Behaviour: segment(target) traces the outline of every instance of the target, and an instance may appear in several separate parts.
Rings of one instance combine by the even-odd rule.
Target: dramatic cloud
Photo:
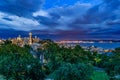
[[[7,13],[14,14],[20,16],[28,16],[32,15],[32,13],[39,10],[43,1],[41,0],[0,0],[0,11],[7,12]]]
[[[11,29],[29,31],[29,30],[33,32],[34,34],[39,36],[43,38],[62,39],[120,39],[120,37],[117,35],[120,35],[120,10],[120,0],[45,0],[45,3],[44,0],[1,0],[0,3],[0,29]]]
[[[4,13],[0,12],[0,20],[1,24],[8,27],[9,28],[19,30],[28,30],[37,29],[35,28],[40,29],[40,24],[35,20],[30,19],[26,18],[13,15],[11,15]],[[2,27],[1,26],[1,28],[2,28]],[[4,28],[4,27],[3,26],[3,28]]]
[[[120,29],[120,22],[119,24],[120,17],[120,13],[119,15],[120,9],[120,1],[118,0],[104,0],[102,3],[102,1],[98,4],[94,5],[90,3],[82,3],[78,2],[73,5],[60,7],[55,7],[48,10],[50,16],[46,18],[44,18],[45,20],[42,19],[42,17],[39,17],[39,20],[43,21],[42,23],[47,26],[52,25],[52,29],[55,29],[64,30],[59,33],[59,36],[63,34],[64,35],[68,36],[72,38],[73,36],[71,35],[74,35],[78,40],[78,36],[79,38],[83,38],[83,36],[87,36],[89,38],[107,38],[105,39],[114,38],[116,36],[118,36],[118,34],[116,34]],[[80,34],[80,32],[83,32],[84,30],[84,34]],[[70,31],[71,33],[68,34],[66,33]],[[76,34],[74,34],[74,32],[79,32]],[[58,30],[56,33],[57,36],[58,32]],[[65,34],[62,32],[65,31]],[[55,33],[54,34],[55,36]]]
[[[74,19],[78,17],[81,17],[82,19],[82,15],[86,13],[85,12],[91,7],[91,4],[85,3],[76,3],[76,4],[66,7],[60,7],[52,8],[47,10],[47,13],[43,12],[46,14],[44,15],[40,14],[36,16],[35,17],[36,21],[37,20],[44,25],[49,26],[50,26],[50,29],[52,27],[54,29],[71,29],[68,25],[73,22]]]
[[[48,13],[48,12],[41,10],[39,11],[38,11],[34,13],[33,14],[34,17],[41,16],[51,17],[50,16]]]

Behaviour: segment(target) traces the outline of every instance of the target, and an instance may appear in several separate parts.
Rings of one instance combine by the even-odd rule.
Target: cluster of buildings
[[[15,38],[11,39],[12,43],[22,47],[22,46],[26,45],[30,45],[30,46],[34,44],[39,42],[40,40],[37,36],[33,37],[32,38],[32,33],[30,31],[29,36],[30,37],[26,37],[22,38],[20,34],[17,38]]]
[[[97,52],[97,53],[101,54],[108,53],[106,54],[112,53],[113,49],[105,49],[100,47],[92,46],[86,47],[88,46],[83,46],[82,48],[87,51],[93,52]]]
[[[33,50],[38,50],[36,49],[41,48],[42,45],[39,43],[41,41],[37,36],[33,37],[31,32],[30,32],[28,37],[21,37],[21,36],[20,34],[17,38],[13,38],[9,40],[12,41],[12,44],[15,44],[22,47],[25,45],[30,45],[31,46]],[[90,41],[91,42],[85,41],[59,41],[57,42],[56,42],[60,47],[65,46],[63,47],[69,48],[69,47],[73,48],[77,45],[79,45],[79,43],[87,43],[85,42],[90,43],[94,43]],[[108,49],[104,49],[99,47],[91,46],[87,47],[89,46],[80,46],[87,51],[96,52],[100,53],[101,54],[111,52],[114,50]],[[4,40],[0,40],[0,43],[4,43]]]
[[[73,40],[75,41],[68,40],[65,40],[61,41],[57,41],[55,42],[60,44],[64,44],[68,43],[66,44],[74,43],[72,44],[85,43],[96,43],[94,42],[103,43],[107,43],[105,42],[109,43],[113,43],[113,42],[112,40]],[[117,42],[119,41],[113,41],[116,42]]]
[[[8,40],[12,42],[12,44],[19,45],[17,46],[24,47],[26,45],[27,45],[31,46],[33,50],[36,50],[41,47],[40,43],[38,43],[42,40],[36,36],[34,38],[31,32],[30,32],[28,37],[21,37],[21,35],[17,35],[19,36],[15,38],[9,38]],[[7,40],[1,39],[0,39],[0,44],[5,44],[3,43]]]
[[[94,52],[96,52],[100,54],[108,53],[112,53],[111,52],[115,50],[113,49],[105,49],[100,47],[94,46],[81,46],[85,51],[89,51],[93,53]],[[77,45],[81,45],[78,43],[58,43],[60,47],[65,46],[63,47],[69,48],[69,47],[73,48]]]

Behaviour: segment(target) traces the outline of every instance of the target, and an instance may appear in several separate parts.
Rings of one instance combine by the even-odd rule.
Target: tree
[[[104,68],[105,70],[111,78],[115,76],[120,74],[120,48],[116,48],[113,52],[113,54],[109,56],[105,55],[101,55],[98,57],[102,59],[101,60],[98,66]]]
[[[33,57],[29,52],[28,48],[22,48],[18,46],[11,44],[7,44],[9,45],[4,45],[0,47],[0,74],[4,75],[7,79],[11,79],[10,78],[17,80],[43,80],[43,79],[45,75],[44,74],[44,70],[43,72],[42,68],[41,64],[40,64],[38,59],[34,58]]]
[[[4,41],[4,43],[5,45],[10,44],[13,42],[9,40],[8,40]]]
[[[92,70],[93,71],[91,66],[90,65],[86,65],[82,63],[74,64],[69,63],[65,63],[61,66],[51,74],[50,75],[51,78],[55,80],[89,80],[92,74]]]
[[[91,55],[90,52],[84,51],[84,49],[83,49],[79,46],[78,45],[73,48],[74,49],[70,48],[60,47],[56,44],[52,42],[47,42],[49,43],[45,44],[45,49],[44,47],[45,53],[44,51],[45,55],[45,59],[48,61],[46,65],[45,64],[46,74],[49,75],[56,80],[85,80],[89,79],[92,73],[92,68],[89,63],[89,61],[91,57],[92,53]]]

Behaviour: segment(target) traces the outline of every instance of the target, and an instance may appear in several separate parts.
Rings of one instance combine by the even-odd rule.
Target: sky
[[[36,35],[43,39],[43,38],[47,39],[48,38],[55,40],[80,40],[99,39],[111,39],[116,40],[120,39],[120,0],[0,0],[0,38],[17,37],[19,34],[23,36],[28,36],[28,33],[31,32],[34,34],[32,35]]]

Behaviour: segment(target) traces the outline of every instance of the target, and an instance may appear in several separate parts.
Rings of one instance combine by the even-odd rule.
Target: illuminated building
[[[34,39],[32,36],[32,33],[30,31],[29,36],[30,37],[27,37],[21,38],[21,35],[20,35],[16,38],[11,39],[12,43],[18,45],[22,47],[25,45],[32,45],[33,43],[37,43],[41,40],[39,38],[38,39],[36,35]]]
[[[29,45],[32,45],[32,33],[30,31],[29,36]]]

